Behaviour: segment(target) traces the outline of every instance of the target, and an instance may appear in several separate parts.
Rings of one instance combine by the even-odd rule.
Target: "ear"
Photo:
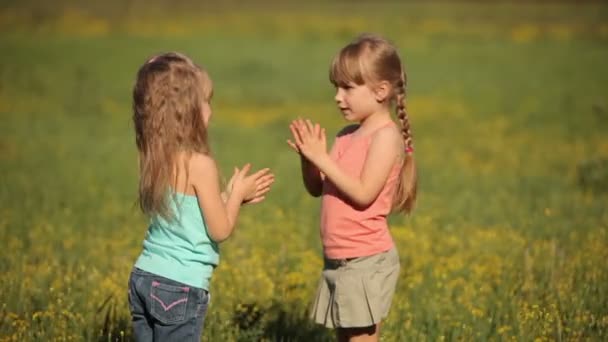
[[[386,81],[382,81],[376,85],[374,92],[376,101],[379,103],[383,102],[389,97],[390,91],[390,84]]]

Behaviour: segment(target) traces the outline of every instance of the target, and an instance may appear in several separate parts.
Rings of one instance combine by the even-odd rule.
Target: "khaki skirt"
[[[325,259],[325,263],[315,299],[312,308],[311,317],[316,323],[324,325],[329,328],[365,327],[375,325],[388,315],[400,270],[399,258],[397,251],[393,246],[391,250],[370,256],[339,260]]]

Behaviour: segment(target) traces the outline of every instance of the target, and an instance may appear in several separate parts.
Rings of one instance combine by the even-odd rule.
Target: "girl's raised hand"
[[[265,199],[265,195],[270,191],[271,186],[274,181],[274,175],[271,173],[269,168],[262,169],[250,175],[247,174],[251,168],[251,164],[247,164],[241,169],[235,168],[235,173],[231,179],[232,185],[232,192],[241,197],[243,204],[253,204],[261,202]]]
[[[271,190],[271,186],[275,181],[274,174],[271,173],[269,168],[265,168],[249,176],[253,180],[255,185],[255,189],[249,195],[244,198],[244,204],[253,204],[261,202],[265,199],[265,195]]]
[[[288,145],[292,148],[295,152],[300,153],[300,151],[298,147],[295,142],[296,141],[296,136],[298,136],[297,129],[298,131],[297,127],[296,120],[295,120],[290,123],[289,128],[292,134],[293,141],[290,139],[287,140]]]
[[[312,161],[327,153],[325,129],[321,127],[318,123],[313,124],[310,120],[296,119],[290,124],[290,128],[294,141],[288,140],[288,144],[295,150],[303,155],[308,159]]]

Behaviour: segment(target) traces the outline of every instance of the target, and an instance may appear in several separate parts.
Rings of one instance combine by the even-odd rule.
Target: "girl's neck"
[[[362,135],[360,136],[366,135],[386,125],[390,122],[392,122],[390,112],[387,110],[381,110],[370,115],[364,119],[360,121],[359,128],[357,131],[357,135]]]

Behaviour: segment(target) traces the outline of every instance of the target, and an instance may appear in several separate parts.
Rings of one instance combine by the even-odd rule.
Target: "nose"
[[[340,88],[338,88],[336,92],[336,94],[334,98],[336,102],[337,103],[339,104],[342,100],[342,93]]]

